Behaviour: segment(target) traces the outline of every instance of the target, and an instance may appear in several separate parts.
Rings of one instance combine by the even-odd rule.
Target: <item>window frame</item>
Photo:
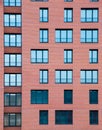
[[[13,1],[15,2],[10,2],[10,0],[7,1],[9,2],[7,2],[4,0],[4,3],[3,1],[5,8],[6,6],[9,7],[7,6],[14,7],[21,7],[22,6],[22,2],[20,1],[21,2],[17,2],[17,0]],[[13,4],[12,5],[12,3],[13,3]]]
[[[42,105],[50,103],[49,102],[49,91],[47,90],[31,90],[31,103],[32,105],[36,104],[37,105],[41,105],[42,103]],[[33,93],[34,95],[34,92],[36,96],[34,97]],[[40,95],[41,97],[38,96]],[[40,93],[41,94],[39,94],[39,93]],[[34,101],[33,102],[33,100],[34,100]],[[40,100],[40,101],[39,102],[39,100]]]
[[[64,22],[67,23],[72,23],[73,21],[73,8],[64,8]],[[71,11],[71,18],[70,18],[69,18],[68,14],[70,14],[67,12]],[[68,19],[72,19],[70,20]],[[65,11],[66,11],[66,12],[65,13]],[[66,15],[65,16],[65,14],[66,14]]]
[[[98,70],[96,70],[94,69],[94,70],[82,70],[80,71],[80,82],[81,84],[98,84]],[[96,78],[95,79],[93,73],[97,73],[97,76],[95,74]],[[91,75],[88,74],[88,75],[87,74],[89,71]],[[87,76],[91,76],[90,78],[87,78]],[[84,73],[84,76],[82,76],[83,74],[82,73]],[[84,77],[83,79],[82,77]],[[94,81],[94,79],[96,80]],[[82,77],[81,76],[82,76]],[[84,81],[83,80],[84,80]],[[89,81],[88,81],[89,80]]]
[[[97,64],[98,63],[98,49],[90,49],[89,52],[89,63],[92,64]],[[96,55],[97,58],[95,58],[94,59],[94,54],[93,54],[95,51]],[[95,59],[95,61],[93,60]]]
[[[55,72],[55,83],[58,84],[72,84],[73,82],[73,70],[71,69],[66,70],[60,69],[62,70],[56,69]],[[66,76],[66,78],[64,75],[64,79],[65,81],[63,83],[63,77],[62,79],[63,75],[62,77],[64,71]],[[68,78],[68,76],[70,73],[71,71],[71,78]],[[59,73],[59,75],[57,76],[57,73]],[[60,78],[56,78],[58,77],[59,77]],[[68,75],[68,73],[69,73],[69,74]]]
[[[72,64],[73,62],[73,49],[64,49],[64,63],[67,64]],[[68,57],[69,50],[71,53],[71,58],[69,55]],[[66,58],[65,59],[65,57],[66,57]],[[70,58],[69,59],[69,57],[70,57]]]
[[[49,73],[48,69],[40,69],[39,74],[39,83],[42,84],[48,84],[49,77]],[[47,77],[45,79],[44,77],[44,73],[46,72]]]
[[[99,123],[99,111],[97,110],[90,110],[89,113],[89,124],[92,125],[98,125]],[[94,115],[95,114],[97,115]]]
[[[89,104],[98,104],[98,90],[89,90]]]
[[[41,8],[39,9],[39,15],[40,17],[39,17],[39,21],[44,23],[44,22],[46,23],[47,22],[49,21],[49,9],[48,8]],[[46,10],[47,11],[47,14],[46,14],[46,20],[44,20],[45,17],[44,17],[44,11]],[[42,14],[42,15],[41,14]],[[42,16],[42,17],[41,16]]]
[[[39,125],[48,125],[48,123],[49,121],[48,121],[49,115],[48,115],[48,110],[41,110],[39,111]],[[44,117],[41,116],[44,115]],[[46,119],[44,120],[44,119]],[[45,115],[46,114],[46,115]],[[46,121],[45,120],[46,120]],[[44,121],[45,121],[45,122]]]
[[[44,43],[48,43],[49,41],[49,30],[47,29],[40,29],[39,32],[39,42],[43,44]],[[45,36],[44,37],[45,34],[44,33],[46,32],[46,39]]]
[[[99,9],[97,8],[81,8],[81,14],[83,10],[85,14],[85,18],[84,19],[86,20],[82,20],[82,14],[81,16],[81,20],[79,20],[83,23],[86,23],[84,22],[89,23],[95,23],[99,22]],[[91,16],[91,20],[88,20],[88,13],[86,12],[91,11],[92,15]],[[96,20],[94,22],[94,16],[93,15],[95,10],[97,10],[97,17],[95,17]]]
[[[47,49],[31,49],[31,53],[30,56],[31,54],[30,58],[31,56],[31,63],[36,64],[48,64],[49,62],[49,50]],[[42,60],[40,61],[38,61],[38,52],[39,52],[43,53],[40,55],[42,55],[40,59]],[[47,54],[47,57],[46,55],[47,58],[44,58],[44,52],[48,53]],[[32,54],[33,53],[35,53],[35,55]],[[33,55],[33,56],[32,57],[32,55]],[[32,58],[33,57],[35,58]],[[45,59],[47,60],[44,60]],[[32,60],[33,60],[33,61],[32,62]]]
[[[64,43],[69,44],[73,43],[73,29],[55,29],[55,41],[57,44]],[[64,34],[66,35],[61,35],[63,34],[66,33]],[[63,31],[64,33],[62,33]],[[64,36],[64,38],[62,37]],[[71,33],[71,34],[70,35],[70,33]],[[71,38],[70,39],[70,37],[71,37]],[[63,42],[63,40],[64,40],[64,41]]]

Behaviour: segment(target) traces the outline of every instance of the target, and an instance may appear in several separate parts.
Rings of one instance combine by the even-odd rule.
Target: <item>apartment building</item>
[[[102,130],[102,83],[102,36],[102,0],[1,0],[0,3],[0,63],[0,124],[0,130]]]

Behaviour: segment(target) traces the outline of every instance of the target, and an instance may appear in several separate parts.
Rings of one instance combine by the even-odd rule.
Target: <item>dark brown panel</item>
[[[7,113],[20,113],[21,111],[21,107],[4,107],[4,112]]]
[[[20,93],[22,91],[22,87],[4,87],[4,92],[9,93]]]
[[[4,67],[4,73],[22,73],[22,67]]]
[[[21,13],[21,7],[4,7],[4,13]]]
[[[22,28],[20,27],[4,27],[4,33],[18,33],[16,34],[22,33]]]
[[[4,49],[4,53],[22,53],[22,48],[20,47],[5,47]]]
[[[21,130],[21,127],[4,127],[4,130]]]

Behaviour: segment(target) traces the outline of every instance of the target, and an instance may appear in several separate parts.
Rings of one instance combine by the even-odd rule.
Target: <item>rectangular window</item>
[[[64,104],[72,104],[73,102],[73,91],[71,90],[64,90]]]
[[[73,61],[73,50],[68,49],[66,50],[65,48],[64,53],[64,63],[72,63]]]
[[[99,0],[90,0],[90,2],[99,2]]]
[[[20,127],[21,125],[21,114],[19,113],[5,113],[4,116],[4,126],[7,127]]]
[[[4,6],[21,6],[21,0],[4,0]]]
[[[4,106],[14,106],[12,107],[17,106],[21,106],[21,101],[22,97],[21,99],[21,93],[5,93],[4,96]]]
[[[90,49],[89,52],[89,62],[92,63],[98,63],[98,50],[94,49]]]
[[[92,104],[98,104],[98,90],[90,90],[89,93],[89,103]]]
[[[56,110],[55,113],[55,123],[56,125],[60,125],[73,124],[73,114],[72,110]]]
[[[40,22],[48,22],[48,8],[40,8]]]
[[[84,9],[81,9],[81,22],[98,22],[98,15],[99,17],[98,13],[98,9],[91,9],[93,8],[87,9],[88,8]]]
[[[12,87],[17,86],[21,86],[22,84],[22,78],[21,80],[22,74],[13,74],[7,73],[5,74],[4,75],[4,85],[7,86],[11,86]]]
[[[55,82],[58,84],[71,84],[73,80],[72,71],[73,70],[56,70],[55,73]]]
[[[48,110],[40,110],[39,113],[39,124],[42,125],[47,125],[48,123]]]
[[[64,11],[64,22],[72,22],[73,20],[73,9],[67,8],[65,8]]]
[[[40,43],[48,43],[48,29],[40,29]]]
[[[82,85],[83,84],[97,84],[98,82],[98,70],[81,70],[81,77],[80,77]]]
[[[21,27],[21,22],[22,24],[21,18],[21,14],[4,14],[4,26],[9,27]]]
[[[22,58],[21,54],[4,54],[4,66],[18,66],[18,67],[22,65]]]
[[[48,104],[48,90],[31,90],[31,104]]]
[[[40,83],[43,84],[47,84],[48,82],[48,70],[40,70]]]
[[[31,50],[31,63],[48,63],[48,50],[42,49],[44,50],[38,50],[40,49],[36,50]]]
[[[4,46],[7,47],[21,47],[22,41],[22,35],[20,34],[4,34]]]
[[[98,110],[90,110],[90,116],[89,114],[90,118],[90,125],[98,125]]]
[[[98,29],[82,29],[81,32],[81,40],[80,38],[81,43],[97,43],[98,41]]]
[[[56,29],[55,32],[55,39],[56,43],[72,43],[73,41],[73,30],[71,29]]]
[[[63,0],[66,2],[72,2],[74,0]]]

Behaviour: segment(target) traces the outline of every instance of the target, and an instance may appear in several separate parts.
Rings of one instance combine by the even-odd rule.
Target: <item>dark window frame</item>
[[[98,125],[99,123],[99,118],[98,120],[99,116],[99,111],[97,110],[90,110],[89,113],[89,118],[90,116],[89,120],[89,124],[92,125]]]
[[[42,125],[48,125],[48,110],[40,110],[39,113],[39,124]]]
[[[42,11],[42,15],[39,20],[41,22],[45,22],[45,23],[49,21],[49,9],[47,8],[40,8],[40,11],[38,12]],[[44,13],[45,9],[47,12],[47,17],[44,17]],[[41,15],[41,14],[40,13],[40,15]]]
[[[89,90],[89,103],[92,104],[98,104],[98,90]]]
[[[73,104],[73,90],[64,90],[64,104]]]
[[[40,74],[41,74],[40,76],[42,77],[40,78],[40,84],[48,84],[48,80],[49,80],[49,72],[48,69],[40,69]],[[47,78],[44,78],[44,73],[46,71],[47,74]],[[42,74],[41,73],[42,73]]]
[[[43,44],[44,43],[48,43],[49,41],[49,29],[40,29],[39,32],[39,42]],[[46,36],[47,38],[44,37],[44,33],[46,30],[47,34]]]
[[[89,52],[89,63],[93,64],[97,64],[98,62],[98,49],[90,49]],[[94,51],[96,51],[97,55],[96,54],[97,58],[94,58],[94,53],[93,55]]]
[[[64,62],[65,64],[72,64],[73,63],[73,49],[64,49]],[[69,58],[69,56],[68,56],[68,51],[71,51],[71,53],[72,55],[71,55],[71,58]],[[66,56],[65,56],[65,52],[66,52]],[[66,58],[65,58],[66,57]]]
[[[72,23],[73,21],[73,8],[64,8],[64,22],[67,23]],[[71,18],[69,18],[68,13],[68,11],[71,11],[72,15]],[[66,18],[65,15],[65,10],[66,12]]]
[[[17,0],[14,0],[14,2],[10,2],[10,0],[7,1],[9,2],[5,2],[5,0],[4,1],[4,6],[11,6],[15,7],[15,6],[19,7],[23,5],[20,4],[22,4],[21,0],[20,2],[17,2]]]

